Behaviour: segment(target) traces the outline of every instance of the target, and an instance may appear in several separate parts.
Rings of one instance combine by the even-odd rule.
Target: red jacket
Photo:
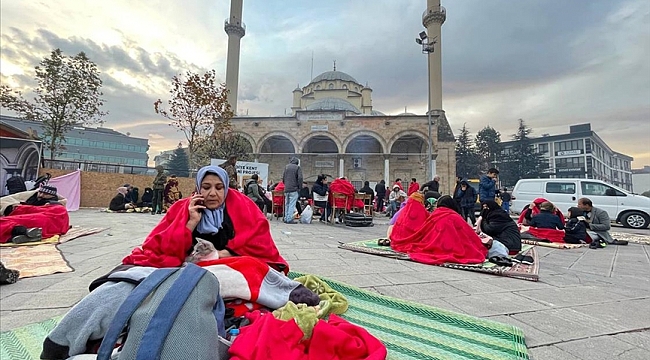
[[[420,186],[417,182],[413,182],[411,183],[410,184],[407,193],[408,197],[409,196],[415,192],[419,191]]]

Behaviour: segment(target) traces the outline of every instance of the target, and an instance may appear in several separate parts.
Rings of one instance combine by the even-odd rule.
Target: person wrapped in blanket
[[[481,201],[482,210],[476,224],[475,229],[477,234],[483,233],[497,240],[508,248],[510,254],[515,254],[521,251],[521,235],[518,226],[496,201],[492,200]]]
[[[72,308],[44,341],[41,359],[63,359],[77,354],[94,353],[121,304],[137,284],[158,268],[182,266],[200,239],[210,242],[217,251],[206,261],[197,262],[215,275],[220,283],[220,303],[215,305],[215,313],[224,320],[217,325],[223,330],[227,319],[240,316],[252,310],[266,308],[274,310],[291,302],[315,306],[319,304],[319,297],[311,290],[285,276],[289,269],[287,262],[280,254],[271,236],[269,223],[254,202],[228,186],[229,178],[225,170],[217,166],[205,166],[198,171],[196,179],[196,193],[173,204],[165,215],[140,246],[123,259],[122,264],[91,284],[91,292]]]
[[[166,184],[163,193],[164,198],[164,202],[163,207],[164,211],[168,211],[169,209],[174,203],[182,198],[182,195],[179,189],[179,183],[176,175],[171,175]]]
[[[564,214],[545,198],[535,198],[531,204],[525,206],[517,222],[520,225],[529,226],[528,230],[521,233],[524,238],[539,241],[562,243],[565,235],[563,228],[565,224]],[[546,208],[543,212],[542,207]]]

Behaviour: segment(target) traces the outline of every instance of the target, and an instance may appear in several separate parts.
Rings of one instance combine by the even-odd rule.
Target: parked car
[[[518,213],[522,211],[525,205],[529,204],[536,198],[543,197],[557,206],[561,211],[566,212],[569,207],[576,206],[579,198],[585,197],[591,199],[594,206],[607,211],[611,219],[617,223],[621,223],[623,226],[638,229],[647,228],[650,223],[650,198],[632,193],[599,180],[585,179],[524,179],[518,181],[512,193],[512,211]]]

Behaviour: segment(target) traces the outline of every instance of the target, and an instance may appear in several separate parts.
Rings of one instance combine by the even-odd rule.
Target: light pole
[[[430,177],[426,180],[430,180],[434,178],[432,162],[432,130],[431,107],[431,83],[430,79],[431,71],[429,63],[427,62],[428,97],[428,109],[427,113],[428,117],[428,143],[427,166],[427,172]],[[436,38],[430,39],[425,31],[421,31],[415,40],[417,44],[421,45],[423,54],[427,54],[427,58],[429,54],[434,52],[434,46],[436,42]]]

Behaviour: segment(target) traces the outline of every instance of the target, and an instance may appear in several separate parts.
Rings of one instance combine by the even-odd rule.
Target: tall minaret
[[[234,114],[237,115],[237,99],[239,71],[240,45],[241,38],[245,36],[245,25],[242,21],[243,0],[231,0],[230,17],[225,20],[224,29],[228,36],[228,52],[227,59],[226,82],[226,87],[229,92],[228,97],[228,101]]]
[[[434,46],[435,51],[429,53],[428,58],[430,89],[430,102],[432,110],[442,110],[442,77],[441,54],[441,28],[446,19],[446,12],[445,8],[441,6],[440,0],[427,0],[427,9],[423,15],[423,23],[431,42],[434,38],[436,42]]]

